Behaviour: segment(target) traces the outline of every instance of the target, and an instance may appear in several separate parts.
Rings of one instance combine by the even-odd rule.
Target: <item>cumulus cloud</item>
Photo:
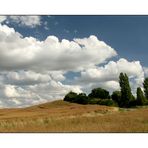
[[[89,83],[90,84],[92,83],[91,87],[98,86],[103,87],[112,91],[115,90],[119,89],[119,85],[118,83],[119,79],[119,75],[121,72],[126,73],[129,77],[131,81],[130,81],[133,87],[134,92],[137,86],[142,86],[142,83],[144,79],[144,72],[142,67],[139,61],[134,61],[130,62],[125,59],[122,58],[117,61],[118,62],[111,61],[107,64],[104,66],[87,69],[81,72],[81,77],[75,78],[75,80],[79,83],[84,85],[84,86]]]
[[[6,97],[18,97],[19,95],[16,90],[14,86],[9,85],[5,85],[4,93]]]
[[[39,41],[36,39],[32,37],[27,37],[23,38],[22,35],[17,32],[12,28],[7,27],[9,26],[4,25],[0,25],[0,49],[1,53],[0,58],[0,68],[4,69],[5,70],[18,69],[22,69],[29,68],[34,70],[38,70],[38,69],[42,70],[46,69],[51,70],[78,70],[83,69],[88,67],[92,67],[103,62],[109,58],[113,57],[113,56],[117,55],[116,51],[108,45],[103,42],[99,40],[94,36],[90,36],[89,38],[79,39],[75,39],[72,41],[67,40],[63,39],[61,42],[57,37],[53,36],[49,36],[43,41]]]
[[[25,26],[33,28],[37,26],[41,25],[41,16],[0,16],[0,23],[6,21],[6,22],[8,25],[11,21],[11,23],[15,23],[20,26]]]
[[[41,17],[39,16],[9,16],[10,21],[14,22],[23,26],[28,26],[33,28],[39,25],[41,25]]]
[[[6,84],[0,87],[0,106],[5,107],[3,108],[16,107],[23,107],[37,104],[50,101],[52,100],[61,99],[67,92],[72,91],[79,93],[83,92],[82,91],[80,87],[81,86],[73,85],[65,85],[60,82],[59,82],[52,80],[47,83],[43,83],[31,85],[22,86],[20,85],[14,85]]]
[[[148,67],[145,67],[143,68],[144,70],[145,77],[148,77]]]
[[[62,81],[66,79],[64,75],[65,73],[62,71],[51,71],[47,72],[48,74],[48,76],[49,74],[51,78],[57,81]]]
[[[111,61],[107,64],[105,66],[92,68],[91,69],[87,69],[81,72],[81,77],[82,75],[81,80],[82,80],[86,82],[87,81],[99,81],[112,80],[116,80],[117,82],[119,74],[122,72],[127,73],[131,78],[134,77],[144,77],[144,74],[143,69],[139,61],[134,61],[130,62],[123,58],[122,58],[117,61],[118,62]]]
[[[63,84],[59,81],[63,81],[65,79],[64,74],[62,71],[48,71],[44,73],[39,73],[32,71],[27,71],[21,70],[19,71],[4,71],[0,72],[0,103],[1,101],[0,106],[5,107],[23,107],[27,106],[41,103],[57,99],[62,99],[64,95],[70,91],[73,91],[78,93],[82,92],[81,87],[82,86],[74,85],[69,85]]]
[[[50,101],[53,99],[61,99],[67,92],[72,91],[79,93],[83,91],[90,91],[92,88],[100,86],[111,91],[118,90],[119,86],[118,79],[120,72],[124,72],[128,74],[133,91],[137,86],[141,86],[144,78],[144,74],[147,75],[147,68],[143,69],[139,61],[128,61],[125,59],[120,59],[116,62],[110,61],[106,64],[105,63],[111,58],[117,55],[116,51],[112,47],[108,45],[104,42],[99,40],[96,36],[92,35],[86,38],[76,38],[70,41],[65,39],[60,40],[55,36],[47,36],[46,40],[40,41],[33,37],[24,37],[18,32],[13,28],[0,24],[0,107],[22,107],[40,103]],[[0,21],[2,22],[6,20],[10,20],[22,25],[33,27],[40,24],[39,18],[34,17],[39,21],[33,21],[33,24],[31,18],[23,18],[23,16],[9,16],[9,19],[1,16]],[[70,71],[80,73],[80,77],[71,80],[71,84],[67,84],[67,79],[66,74]],[[102,63],[106,65],[100,66],[98,65]]]
[[[96,83],[92,83],[89,88],[88,91],[89,93],[91,90],[91,89],[99,87],[103,88],[110,91],[111,93],[116,90],[120,90],[120,87],[118,82],[113,80],[108,81],[100,82]],[[85,91],[85,88],[84,89]],[[87,92],[87,89],[86,90]]]
[[[7,17],[5,16],[0,16],[0,23],[5,21]]]
[[[16,71],[4,72],[0,74],[2,74],[1,78],[3,79],[3,83],[7,84],[18,85],[32,85],[41,83],[45,83],[51,80],[51,79],[50,75],[46,74],[37,73],[33,71],[26,71],[22,70],[17,72]]]
[[[36,94],[40,94],[40,96],[44,97],[42,98],[51,99],[49,98],[58,99],[56,98],[60,99],[61,97],[62,96],[66,94],[67,92],[72,91],[79,93],[83,92],[82,91],[80,87],[81,86],[75,85],[76,86],[72,85],[65,85],[60,82],[58,82],[53,80],[48,83],[41,84],[37,85],[29,86],[29,90],[36,93]]]
[[[0,82],[0,91],[1,93],[0,98],[1,102],[0,105],[3,105],[3,107],[18,107],[30,105],[58,98],[62,98],[66,93],[70,91],[74,91],[79,93],[82,92],[80,85],[69,85],[61,83],[67,78],[63,75],[69,71],[79,71],[83,70],[87,68],[94,67],[99,64],[104,62],[108,59],[113,57],[117,55],[116,51],[108,45],[101,41],[95,36],[91,36],[87,38],[79,39],[75,39],[71,41],[64,39],[60,41],[56,36],[48,36],[44,41],[40,41],[33,37],[23,37],[20,33],[16,32],[14,28],[11,28],[6,25],[0,25]]]
[[[24,88],[13,85],[4,85],[2,88],[0,85],[0,107],[4,108],[17,107],[23,107],[31,105],[42,102],[46,101],[44,99],[38,96],[39,95],[32,92],[27,90],[28,89],[22,89]]]

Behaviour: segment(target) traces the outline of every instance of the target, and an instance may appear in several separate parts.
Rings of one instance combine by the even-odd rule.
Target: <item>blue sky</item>
[[[0,107],[22,107],[49,101],[61,98],[69,91],[74,91],[78,93],[83,92],[90,93],[91,89],[97,87],[101,87],[110,91],[110,95],[114,91],[120,89],[118,79],[120,72],[125,72],[129,77],[133,94],[135,95],[137,87],[144,87],[142,85],[144,78],[148,76],[148,65],[147,60],[148,50],[148,16],[92,16],[73,16],[68,15],[54,16],[0,16],[0,98]]]

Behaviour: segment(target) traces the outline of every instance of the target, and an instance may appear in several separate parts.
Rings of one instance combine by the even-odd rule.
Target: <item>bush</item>
[[[70,93],[69,91],[69,93],[65,95],[64,100],[65,101],[71,102],[75,102],[75,101],[77,98],[77,93],[71,91]]]
[[[111,96],[112,100],[113,100],[119,104],[117,105],[120,105],[121,99],[121,92],[119,91],[114,91]]]
[[[133,100],[135,99],[131,100],[129,103],[129,106],[127,107],[133,107],[137,106],[137,100]]]
[[[88,95],[87,97],[85,93],[81,93],[79,94],[78,94],[75,100],[75,103],[84,104],[88,104]]]
[[[73,92],[69,92],[64,98],[64,101],[72,102],[73,103],[84,104],[88,104],[88,98],[85,93],[82,93],[78,94]]]
[[[97,98],[89,100],[89,104],[96,104],[100,105],[113,106],[118,106],[118,104],[114,101],[111,99],[100,99]]]
[[[146,98],[145,97],[143,93],[143,92],[139,86],[137,89],[137,105],[145,105]]]
[[[96,98],[105,99],[109,99],[110,97],[109,92],[107,90],[100,88],[96,88],[92,90],[92,91],[88,96],[91,98]]]
[[[88,103],[91,104],[98,104],[98,103],[100,99],[96,98],[91,99],[93,98],[90,99],[89,97]]]
[[[110,106],[117,106],[117,103],[111,99],[104,99],[94,98],[90,98],[84,93],[82,93],[78,94],[73,92],[69,92],[64,98],[64,101],[67,101],[72,103],[85,104],[96,104]]]
[[[99,99],[97,103],[97,104],[101,105],[112,106],[118,106],[116,102],[111,99]]]
[[[142,88],[137,88],[137,99],[132,95],[131,88],[129,82],[128,76],[126,74],[120,73],[119,79],[119,83],[121,88],[121,91],[114,91],[111,96],[111,98],[110,99],[109,91],[106,90],[101,88],[94,88],[88,96],[84,93],[82,93],[78,94],[71,91],[64,97],[64,101],[73,102],[71,103],[88,104],[95,104],[111,106],[128,107],[133,107],[137,105],[148,105],[148,78],[145,79],[143,85],[144,87],[145,97],[142,90],[140,89]]]
[[[148,100],[146,98],[144,104],[144,105],[148,105]]]

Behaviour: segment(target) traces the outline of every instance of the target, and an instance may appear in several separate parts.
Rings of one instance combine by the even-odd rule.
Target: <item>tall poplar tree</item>
[[[143,84],[144,90],[144,91],[146,99],[148,99],[148,77],[146,78],[145,79]]]
[[[137,105],[144,105],[145,103],[145,98],[143,92],[139,86],[137,89]]]
[[[128,76],[126,74],[120,73],[119,80],[120,85],[121,89],[121,102],[120,106],[123,107],[129,107],[130,100],[131,102],[133,98],[133,96],[132,95],[130,86]]]

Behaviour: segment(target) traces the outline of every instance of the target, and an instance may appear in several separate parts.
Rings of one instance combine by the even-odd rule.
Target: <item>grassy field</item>
[[[82,105],[70,103],[62,101],[54,101],[54,102],[38,105],[31,107],[19,109],[0,109],[0,132],[148,132],[148,107],[143,108],[127,109],[122,109],[115,107],[111,107],[95,105]]]

